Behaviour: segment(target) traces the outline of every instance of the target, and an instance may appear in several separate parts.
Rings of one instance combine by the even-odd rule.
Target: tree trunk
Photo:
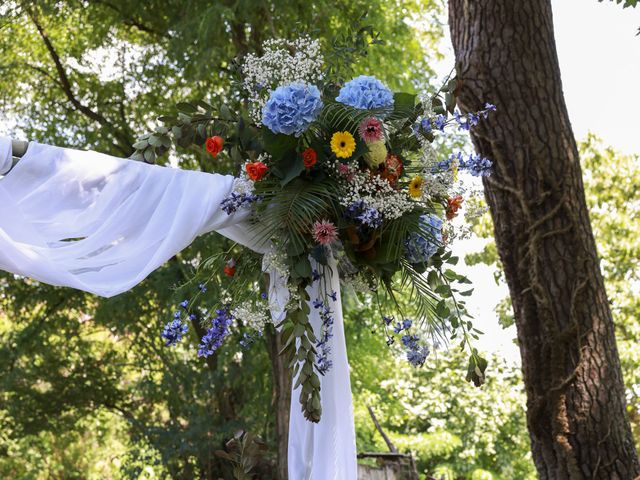
[[[497,104],[498,111],[471,132],[478,152],[494,161],[494,173],[483,181],[495,228],[495,238],[508,283],[514,309],[527,396],[527,418],[533,457],[541,479],[635,479],[640,473],[640,467],[626,414],[625,395],[612,320],[585,201],[579,158],[563,96],[549,0],[449,0],[450,27],[458,75],[458,106],[464,111],[478,111],[485,101]]]
[[[286,358],[278,354],[283,346],[281,334],[270,329],[266,329],[265,333],[267,346],[271,360],[273,376],[273,406],[275,410],[277,449],[277,476],[278,480],[287,480],[288,476],[288,436],[292,382],[291,372],[287,364]]]

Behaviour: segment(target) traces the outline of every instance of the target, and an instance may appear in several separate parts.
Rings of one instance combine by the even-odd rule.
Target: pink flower
[[[362,139],[367,143],[382,140],[383,136],[382,125],[380,121],[373,117],[369,117],[361,122],[358,128],[359,134]]]
[[[338,171],[340,174],[345,176],[349,174],[350,173],[349,170],[350,170],[348,165],[344,164],[339,164],[338,167]]]
[[[312,233],[314,240],[318,243],[322,245],[326,245],[332,242],[337,239],[337,229],[335,225],[330,221],[326,220],[317,221],[313,224],[312,229]]]
[[[354,173],[353,175],[351,168],[348,165],[344,164],[339,164],[337,168],[339,174],[346,178],[347,182],[352,182],[354,177]]]

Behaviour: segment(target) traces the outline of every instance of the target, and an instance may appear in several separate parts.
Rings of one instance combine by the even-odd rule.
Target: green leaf
[[[416,95],[408,93],[400,92],[394,93],[394,111],[399,112],[403,112],[408,111],[413,109],[415,105]]]
[[[294,270],[297,275],[302,278],[311,278],[312,269],[308,257],[302,257],[295,263]]]
[[[477,387],[481,386],[485,380],[485,372],[488,365],[487,360],[477,354],[475,348],[470,357],[467,371],[466,380],[473,383]]]
[[[314,258],[319,264],[324,265],[328,265],[327,250],[323,245],[318,245],[312,249],[310,254],[312,258]]]
[[[181,112],[187,113],[188,114],[192,114],[197,112],[197,106],[196,108],[193,104],[186,102],[180,102],[176,104],[176,108]]]
[[[292,136],[280,134],[275,134],[265,127],[262,131],[262,137],[264,149],[272,156],[275,162],[279,162],[285,158],[289,154],[295,155],[298,139]]]
[[[304,164],[302,159],[297,156],[291,162],[287,162],[286,168],[282,166],[282,161],[279,167],[279,171],[283,172],[284,175],[280,182],[281,185],[284,186],[299,176],[305,169]]]

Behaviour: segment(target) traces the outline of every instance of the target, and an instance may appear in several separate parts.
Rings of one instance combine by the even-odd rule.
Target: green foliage
[[[529,451],[529,440],[525,423],[525,398],[519,369],[491,356],[486,382],[481,388],[471,387],[465,380],[464,354],[455,348],[433,352],[424,367],[415,369],[405,361],[400,350],[387,347],[380,332],[382,326],[376,321],[375,308],[368,300],[345,296],[345,322],[350,362],[358,447],[362,451],[386,451],[387,447],[375,428],[366,408],[371,406],[385,431],[401,452],[412,452],[417,461],[419,473],[438,477],[449,474],[452,479],[472,478],[484,471],[490,472],[493,478],[503,480],[536,478]]]
[[[301,282],[297,291],[300,298],[298,307],[292,312],[288,313],[283,325],[283,341],[285,345],[281,351],[289,358],[289,367],[292,371],[292,378],[296,379],[295,388],[301,386],[299,400],[303,414],[308,421],[319,423],[322,412],[320,394],[320,380],[315,368],[316,351],[314,347],[316,337],[309,320],[310,309],[309,304],[309,296],[305,289],[307,282]],[[309,262],[305,260],[305,265]]]
[[[226,450],[219,450],[215,452],[216,456],[228,461],[233,467],[233,476],[234,480],[250,480],[254,477],[252,473],[257,464],[257,462],[267,449],[267,445],[252,434],[247,432],[240,431],[233,435],[235,436],[225,444]]]
[[[622,4],[623,8],[632,7],[636,7],[638,4],[640,0],[610,0],[611,2],[615,1],[615,3],[619,5]],[[599,2],[603,2],[605,0],[598,0]]]
[[[632,7],[636,7],[640,2],[640,0],[610,0],[611,2],[615,1],[615,3],[619,5],[622,4],[623,8]],[[639,27],[637,35],[640,36],[640,29]],[[603,2],[605,0],[598,0],[599,2]]]
[[[247,352],[237,346],[242,327],[209,362],[197,359],[194,352],[201,334],[193,323],[185,345],[167,350],[158,335],[184,293],[195,287],[187,282],[195,268],[190,259],[203,260],[199,268],[211,276],[209,296],[219,296],[223,288],[236,298],[250,298],[258,290],[238,292],[218,268],[230,256],[238,258],[239,248],[215,236],[203,237],[129,293],[108,300],[2,275],[0,288],[0,478],[116,478],[155,479],[232,478],[232,474],[215,454],[241,428],[260,434],[270,448],[258,469],[259,478],[269,480],[273,470],[275,438],[270,361],[261,339]],[[210,105],[224,105],[212,127],[243,146],[251,133],[232,113],[237,102],[231,58],[257,49],[267,36],[289,36],[302,25],[313,25],[328,44],[337,37],[341,45],[354,45],[349,27],[369,7],[368,23],[376,26],[388,45],[371,47],[357,67],[359,73],[374,74],[395,90],[414,92],[410,78],[430,78],[429,62],[440,55],[433,47],[442,35],[442,26],[432,18],[441,13],[441,3],[429,0],[281,2],[174,0],[135,2],[121,0],[64,2],[45,0],[37,2],[13,2],[0,6],[0,107],[12,127],[11,133],[47,143],[93,149],[119,156],[130,156],[137,131],[154,132],[146,139],[156,157],[164,153],[167,124],[178,141],[178,154],[170,159],[186,168],[232,172],[237,159],[231,149],[215,159],[188,145],[202,141],[205,132],[183,128],[215,114]],[[347,333],[355,389],[359,449],[384,449],[368,418],[362,414],[365,402],[384,407],[382,419],[403,449],[414,442],[421,462],[431,473],[446,463],[461,477],[474,468],[505,471],[513,458],[524,457],[522,413],[499,414],[500,421],[489,425],[487,437],[500,448],[490,454],[496,470],[483,457],[472,466],[468,450],[485,424],[475,424],[480,407],[493,405],[497,398],[514,399],[499,374],[484,387],[500,392],[482,398],[471,396],[447,414],[448,396],[463,398],[460,392],[475,392],[464,383],[464,359],[456,356],[450,361],[457,374],[435,376],[436,370],[414,371],[390,354],[381,332],[371,336],[366,318],[375,318],[372,309],[351,307]],[[495,428],[513,424],[519,427],[501,451]],[[157,112],[167,112],[187,97],[176,116],[156,119]],[[255,259],[243,254],[237,270],[255,268]],[[34,18],[48,36],[54,52],[48,50],[34,23]],[[526,478],[518,465],[510,478]],[[62,61],[63,78],[54,61],[54,54]],[[430,427],[430,417],[437,418],[441,425]],[[400,104],[410,104],[408,95]]]

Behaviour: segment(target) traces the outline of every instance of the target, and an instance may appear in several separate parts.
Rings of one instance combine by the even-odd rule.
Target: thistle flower
[[[376,141],[382,140],[383,137],[382,126],[381,122],[377,119],[373,117],[369,117],[362,121],[358,127],[358,131],[360,136],[366,143],[370,143]]]
[[[330,221],[326,220],[317,221],[313,224],[312,229],[312,235],[314,239],[318,244],[325,245],[329,244],[337,239],[337,229],[335,225]]]

